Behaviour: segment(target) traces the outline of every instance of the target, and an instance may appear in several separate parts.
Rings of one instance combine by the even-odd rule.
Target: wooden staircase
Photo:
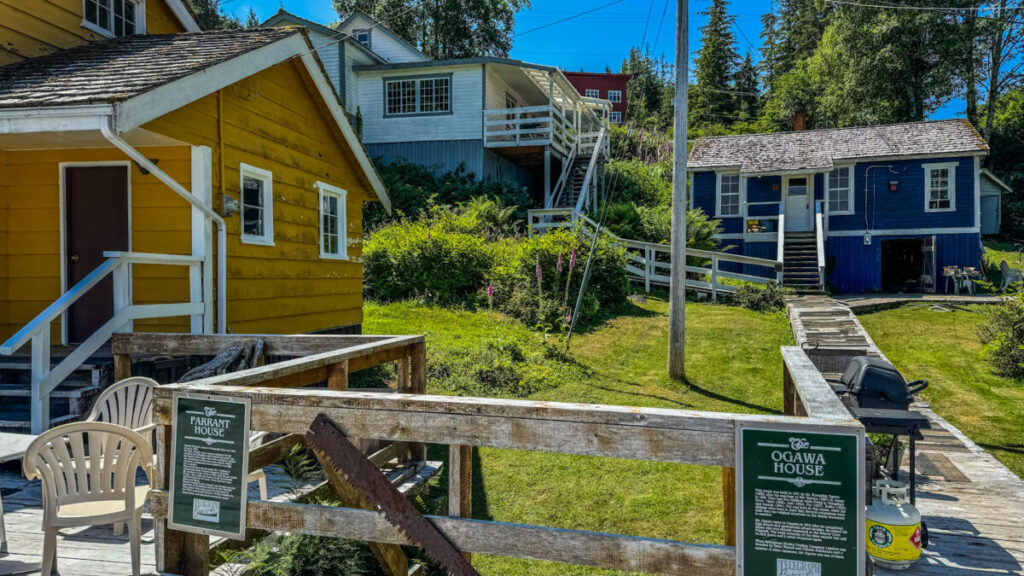
[[[55,425],[77,420],[85,415],[95,397],[112,379],[111,357],[93,357],[78,367],[51,392],[50,424]],[[31,359],[24,356],[15,356],[0,362],[0,428],[10,431],[27,432],[30,427],[31,373]],[[51,356],[58,363],[61,358],[62,346]]]
[[[567,178],[563,193],[559,194],[556,201],[555,208],[573,208],[578,204],[579,197],[585,182],[590,159],[589,157],[577,157],[569,169],[569,174]]]
[[[785,232],[784,255],[783,285],[802,293],[820,293],[824,291],[818,264],[818,251],[816,234],[813,230],[809,232]]]

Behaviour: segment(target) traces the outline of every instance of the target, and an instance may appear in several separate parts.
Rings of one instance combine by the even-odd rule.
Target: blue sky
[[[527,61],[558,66],[566,70],[604,71],[606,66],[617,72],[630,48],[641,43],[645,36],[655,53],[674,59],[675,0],[624,0],[567,22],[557,24],[535,31],[530,30],[609,3],[615,0],[533,0],[533,8],[516,15],[516,36],[511,56]],[[224,0],[222,4],[225,10],[244,18],[251,6],[263,21],[284,5],[285,9],[305,18],[326,24],[338,19],[329,0]],[[737,45],[741,55],[749,50],[759,59],[757,49],[760,45],[761,15],[769,11],[770,0],[746,0],[731,2],[730,13],[737,17]],[[707,20],[697,13],[710,5],[710,0],[690,0],[690,23],[689,38],[691,57],[699,46],[699,28]],[[963,101],[954,101],[933,114],[932,118],[950,118],[964,115]],[[663,23],[662,12],[667,6]]]

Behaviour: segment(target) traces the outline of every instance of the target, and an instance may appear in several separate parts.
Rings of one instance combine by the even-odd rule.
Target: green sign
[[[250,401],[246,398],[233,400],[224,397],[193,394],[176,394],[173,398],[172,443],[170,476],[171,480],[169,527],[176,530],[222,536],[238,539],[244,538],[247,493]]]
[[[738,423],[737,428],[736,456],[737,514],[737,575],[742,576],[864,576],[864,432],[860,427],[764,423]]]

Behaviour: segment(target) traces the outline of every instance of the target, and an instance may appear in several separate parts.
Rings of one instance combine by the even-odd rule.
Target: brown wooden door
[[[86,167],[69,167],[65,169],[65,227],[66,288],[70,289],[102,263],[104,251],[129,250],[128,181],[128,166],[90,166]],[[67,333],[69,342],[82,342],[113,316],[113,279],[109,276],[85,294],[69,309],[67,316]]]

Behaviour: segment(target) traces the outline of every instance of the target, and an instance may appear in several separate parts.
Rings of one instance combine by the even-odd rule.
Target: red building
[[[627,105],[627,85],[631,75],[627,74],[580,72],[563,71],[564,75],[583,96],[605,99],[612,102],[612,110],[610,114],[610,122],[620,124],[626,119]]]

